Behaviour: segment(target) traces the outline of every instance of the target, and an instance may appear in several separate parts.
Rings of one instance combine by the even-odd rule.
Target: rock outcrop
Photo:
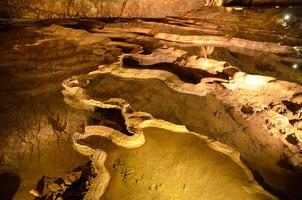
[[[298,5],[302,5],[302,2],[299,0],[231,0],[230,2],[226,2],[226,4],[231,3],[229,4],[237,5],[254,6],[261,6],[263,5],[272,6],[276,5],[275,6],[287,5],[289,6]]]
[[[155,17],[176,16],[180,16],[188,12],[202,7],[206,5],[216,5],[221,6],[224,1],[222,0],[189,0],[184,3],[182,0],[113,0],[61,0],[57,1],[49,0],[2,0],[0,3],[0,16],[12,18],[21,18],[40,19],[51,18],[74,17]]]

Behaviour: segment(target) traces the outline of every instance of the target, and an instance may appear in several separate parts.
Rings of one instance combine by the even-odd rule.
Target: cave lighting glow
[[[298,69],[299,68],[298,64],[293,64],[292,67],[294,69]]]
[[[231,84],[227,85],[228,88],[232,90],[240,89],[247,90],[251,90],[249,89],[256,90],[261,89],[267,86],[269,81],[273,79],[274,78],[268,77],[266,77],[258,75],[249,75],[242,72],[239,72],[235,74],[234,78],[231,82]]]
[[[288,20],[292,17],[291,16],[290,14],[286,14],[284,17],[284,20]]]
[[[245,79],[245,83],[249,86],[254,88],[264,86],[267,84],[267,81],[260,77],[261,76],[247,75]]]

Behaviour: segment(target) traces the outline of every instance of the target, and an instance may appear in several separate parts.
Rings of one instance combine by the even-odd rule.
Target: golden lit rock
[[[235,1],[155,1],[144,0],[122,1],[45,1],[8,1],[0,2],[0,15],[14,17],[26,17],[32,19],[0,19],[0,110],[0,198],[9,199],[132,199],[185,199],[301,199],[302,147],[302,57],[301,18],[300,7],[256,8],[241,7],[247,2]],[[217,7],[226,3],[240,7]],[[257,1],[248,1],[257,5]]]

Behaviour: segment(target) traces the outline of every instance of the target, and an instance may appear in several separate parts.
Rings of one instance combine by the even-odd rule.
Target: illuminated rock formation
[[[134,111],[127,102],[121,99],[110,99],[106,101],[93,100],[89,96],[85,95],[85,91],[78,86],[82,84],[76,79],[66,81],[63,85],[65,100],[70,106],[77,108],[87,109],[92,111],[102,109],[106,110],[115,109],[121,110],[121,114],[125,120],[126,127],[129,134],[120,132],[112,128],[101,125],[91,125],[86,127],[84,134],[75,133],[73,137],[75,149],[85,155],[92,157],[93,164],[98,174],[86,194],[85,199],[100,199],[104,198],[119,199],[125,196],[131,199],[137,199],[141,197],[148,198],[167,199],[171,198],[192,199],[213,199],[224,196],[224,197],[258,199],[274,199],[276,198],[263,191],[261,187],[254,182],[252,174],[241,161],[239,157],[240,154],[233,149],[216,141],[189,131],[183,126],[175,125],[162,120],[154,119],[150,114]],[[208,170],[202,171],[208,169],[212,169],[217,177],[225,177],[226,175],[220,174],[223,170],[215,169],[217,154],[213,149],[230,157],[218,166],[227,166],[235,168],[234,164],[230,164],[229,159],[241,167],[241,172],[233,177],[215,179],[207,176],[213,173]],[[137,148],[137,150],[125,150],[115,147],[108,146],[105,141],[97,141],[96,137],[102,140],[108,139],[115,144],[120,147],[131,149]],[[182,154],[184,161],[178,164],[174,163],[175,158]],[[229,192],[225,192],[222,188],[226,181],[228,182]],[[189,162],[192,160],[205,157],[206,155],[207,159],[200,162]],[[198,182],[192,181],[193,172],[198,178]],[[249,184],[245,186],[241,186],[240,184],[246,185],[245,181],[239,182],[244,178],[248,180]],[[171,173],[180,174],[180,177],[172,178]],[[125,173],[120,181],[119,173]],[[138,159],[148,157],[148,161]],[[208,189],[199,190],[201,187],[204,187]],[[190,149],[187,148],[187,144],[190,144]],[[203,152],[199,156],[197,152]],[[207,180],[205,183],[200,180]],[[132,176],[137,176],[137,180]],[[205,160],[211,160],[209,163]],[[212,189],[210,185],[215,186]]]
[[[285,184],[284,179],[290,178],[288,173],[280,183],[276,178],[271,176],[271,171],[265,171],[266,167],[270,166],[269,169],[280,170],[276,163],[286,162],[296,171],[300,171],[302,165],[300,151],[301,138],[299,139],[301,132],[297,125],[301,119],[300,115],[301,109],[299,98],[302,91],[300,85],[278,81],[273,78],[246,74],[222,62],[188,55],[184,58],[184,51],[167,48],[155,50],[151,55],[128,54],[121,56],[119,62],[107,65],[101,65],[97,71],[91,72],[87,75],[81,76],[77,79],[72,79],[63,84],[66,89],[64,93],[66,102],[77,108],[89,109],[89,106],[99,106],[109,108],[116,108],[116,102],[114,107],[107,106],[94,100],[94,98],[102,98],[115,94],[130,101],[141,110],[149,112],[159,117],[173,121],[175,114],[179,120],[193,130],[200,133],[204,130],[203,123],[212,128],[205,134],[218,139],[222,142],[233,146],[241,152],[241,156],[270,183]],[[156,94],[156,92],[151,90],[144,83],[139,86],[135,86],[133,79],[140,79],[144,80],[155,79],[162,81],[169,87],[177,92],[204,97],[214,95],[216,99],[209,103],[211,108],[202,108],[197,111],[194,105],[187,102],[186,113],[177,107],[180,102],[173,101],[166,104],[174,109],[168,110],[162,107],[157,107],[162,99],[172,98],[163,93]],[[224,108],[211,107],[214,101],[224,103]],[[109,78],[101,74],[110,74],[123,79]],[[159,88],[165,86],[156,86],[156,82],[152,81],[153,88]],[[283,109],[278,111],[275,105],[283,105]],[[299,181],[293,173],[292,182]],[[213,117],[200,113],[214,113]],[[290,105],[297,105],[294,112]],[[136,87],[140,87],[145,89],[140,92]],[[87,86],[87,91],[81,88]],[[86,97],[87,93],[93,97]],[[91,81],[93,86],[88,86]],[[82,87],[77,87],[78,83]],[[203,102],[202,98],[198,101]],[[201,125],[198,121],[202,121]]]
[[[1,131],[5,136],[1,142],[0,160],[3,166],[12,166],[21,172],[21,179],[26,181],[26,187],[22,184],[17,197],[28,194],[29,188],[33,189],[32,172],[21,171],[31,162],[32,156],[39,167],[33,168],[36,177],[49,173],[53,176],[59,159],[67,162],[66,166],[61,166],[59,176],[63,176],[61,172],[71,170],[77,162],[77,155],[71,148],[72,141],[78,151],[86,155],[93,155],[94,167],[99,171],[99,175],[90,189],[90,196],[112,195],[113,188],[122,186],[109,184],[107,194],[105,181],[112,172],[115,179],[120,167],[115,172],[108,166],[106,171],[103,164],[106,157],[113,166],[116,157],[103,149],[92,146],[99,140],[121,154],[131,150],[143,151],[148,145],[148,137],[151,144],[161,143],[164,138],[172,142],[165,145],[185,145],[177,139],[192,141],[195,150],[198,142],[211,155],[222,155],[217,147],[223,143],[233,148],[229,153],[237,151],[235,163],[227,157],[226,162],[240,171],[249,171],[249,176],[238,176],[251,181],[250,171],[264,188],[281,198],[300,199],[302,158],[301,157],[301,114],[302,110],[301,93],[301,50],[302,42],[297,22],[289,22],[280,9],[266,9],[255,12],[249,9],[221,8],[214,7],[188,13],[182,17],[170,17],[159,19],[64,19],[37,21],[1,21],[1,28],[0,46],[1,70]],[[14,155],[21,155],[26,162],[20,164]],[[160,184],[150,185],[150,191],[156,192]],[[139,158],[129,154],[127,162]],[[53,149],[60,149],[57,157],[55,153],[48,153]],[[64,101],[69,105],[63,104],[63,96],[58,92],[63,88]],[[256,184],[247,183],[247,188],[252,189]],[[261,189],[249,194],[263,193]],[[270,197],[267,193],[257,199]],[[23,147],[17,149],[8,143]],[[239,153],[244,166],[238,159]],[[163,136],[157,138],[153,133]],[[51,164],[46,160],[55,160]],[[238,178],[236,174],[230,177]],[[86,160],[80,157],[81,162]]]
[[[189,11],[194,10],[206,5],[214,5],[221,6],[225,0],[189,0],[185,3],[181,0],[159,0],[155,1],[151,0],[102,0],[98,1],[92,0],[71,0],[73,1],[65,0],[56,1],[46,0],[4,0],[0,2],[0,15],[3,16],[17,18],[24,18],[39,19],[69,17],[154,17],[177,16],[182,15]]]
[[[155,0],[157,1],[149,0],[102,0],[98,1],[92,0],[62,0],[58,1],[44,0],[2,0],[0,3],[0,17],[15,18],[44,19],[54,18],[75,17],[156,17],[177,16],[181,16],[190,11],[199,9],[205,6],[239,5],[249,6],[262,5],[301,5],[301,0],[189,0],[184,3],[182,0]]]

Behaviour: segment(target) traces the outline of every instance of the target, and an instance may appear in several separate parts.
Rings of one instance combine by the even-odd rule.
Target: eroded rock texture
[[[86,118],[85,113],[77,112],[70,108],[60,100],[63,97],[58,93],[53,94],[45,94],[35,98],[23,99],[22,102],[17,103],[8,109],[1,109],[1,120],[0,124],[1,138],[0,163],[1,185],[4,180],[8,182],[0,190],[1,197],[11,195],[7,192],[13,189],[15,184],[14,178],[2,178],[2,174],[12,174],[20,180],[19,186],[15,188],[18,192],[11,194],[16,199],[33,199],[29,191],[35,187],[37,181],[43,176],[63,176],[66,172],[89,160],[72,149],[71,141],[71,137],[75,131],[79,130],[82,124],[86,123]]]
[[[300,0],[231,0],[230,2],[226,2],[226,4],[231,3],[229,4],[242,5],[247,5],[249,6],[254,5],[252,6],[261,5],[294,5],[301,5],[302,3]]]
[[[154,17],[177,16],[182,15],[189,11],[200,8],[206,5],[217,5],[221,6],[224,0],[189,0],[184,3],[182,0],[105,0],[61,0],[57,1],[51,0],[2,0],[0,3],[0,14],[7,17],[18,18],[44,19],[47,18],[70,17]]]
[[[171,146],[190,146],[179,141],[192,142],[193,149],[186,152],[191,156],[198,152],[196,149],[206,149],[209,155],[217,155],[222,166],[225,162],[236,173],[229,177],[240,180],[234,184],[245,185],[253,199],[273,199],[254,180],[254,176],[263,187],[275,195],[284,199],[301,199],[301,170],[302,166],[301,141],[302,104],[301,69],[301,22],[298,15],[295,21],[285,21],[283,9],[266,9],[260,10],[220,8],[208,8],[186,14],[184,17],[172,17],[160,19],[72,19],[33,21],[2,21],[1,26],[1,71],[1,122],[1,131],[5,136],[1,142],[1,169],[15,168],[23,180],[16,197],[21,199],[29,190],[35,188],[30,167],[23,170],[34,156],[37,170],[35,177],[42,176],[49,172],[53,176],[63,176],[63,171],[70,171],[76,163],[86,161],[71,148],[72,144],[82,154],[90,156],[98,173],[87,194],[87,200],[106,195],[119,199],[112,191],[121,186],[120,174],[124,176],[127,183],[137,179],[132,179],[127,170],[132,167],[123,168],[117,160],[125,155],[124,163],[131,166],[135,157],[128,149],[134,147],[144,155],[156,156],[147,150],[149,137],[151,146],[167,150],[159,143],[166,138]],[[154,185],[150,184],[142,185],[143,190],[150,187],[151,195],[164,194],[160,185],[161,179]],[[66,161],[66,168],[59,172],[53,169],[60,165],[59,159]],[[24,155],[26,163],[18,163],[13,155]],[[116,182],[111,185],[107,185],[110,173],[115,174]],[[226,154],[230,157],[222,155],[230,147],[234,148]],[[227,144],[228,148],[220,148],[222,143]],[[242,177],[252,182],[241,182]],[[18,144],[21,148],[14,148],[13,144]],[[54,159],[53,164],[46,161],[50,159]],[[249,190],[256,185],[257,190]],[[107,157],[109,165],[104,164]],[[243,189],[238,195],[241,199]],[[63,97],[59,92],[63,88]],[[185,135],[172,137],[180,133]],[[183,149],[178,149],[177,156]],[[180,190],[187,190],[185,185]]]

